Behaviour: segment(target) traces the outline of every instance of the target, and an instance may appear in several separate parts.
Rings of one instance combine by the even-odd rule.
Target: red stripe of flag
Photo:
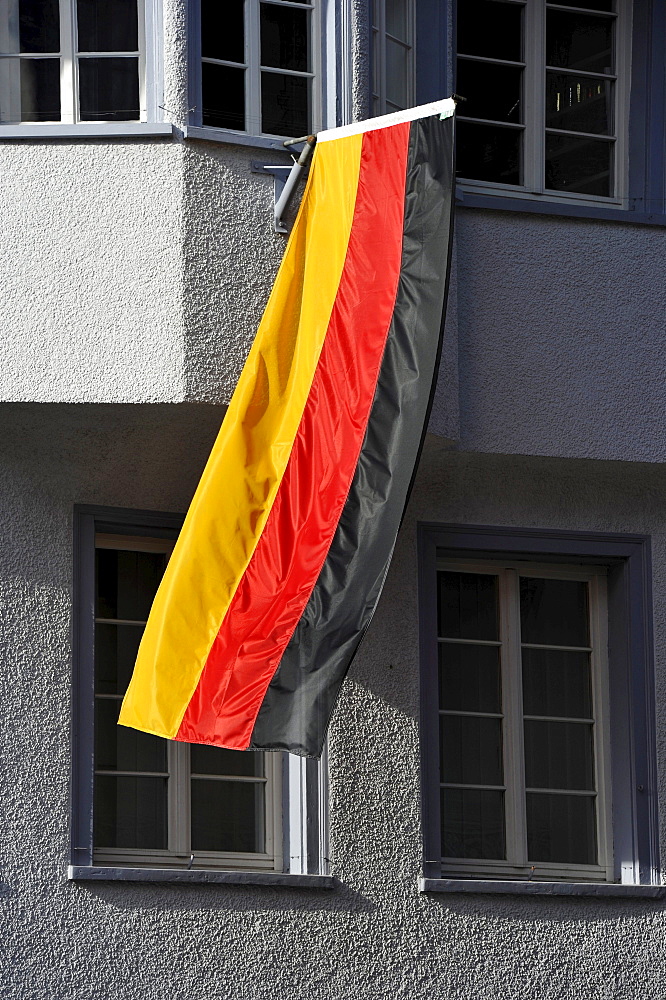
[[[329,549],[358,461],[393,312],[401,264],[405,184],[410,125],[406,123],[364,134],[357,195],[346,260],[319,362],[287,468],[263,533],[216,638],[197,687],[183,717],[176,739],[243,749],[249,745],[254,722],[268,686],[307,603]]]

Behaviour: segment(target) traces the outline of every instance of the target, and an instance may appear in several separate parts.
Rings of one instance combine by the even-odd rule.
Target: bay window
[[[98,0],[6,0],[0,6],[0,125],[28,123],[67,124],[106,122],[145,122],[157,118],[155,94],[146,85],[154,80],[156,54],[146,42],[156,19],[152,2],[145,4],[136,0],[111,0],[103,3]]]

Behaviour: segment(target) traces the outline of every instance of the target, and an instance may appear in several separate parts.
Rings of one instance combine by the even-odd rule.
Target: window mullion
[[[137,12],[138,20],[138,41],[139,53],[138,62],[139,84],[139,117],[140,121],[147,121],[148,117],[147,110],[147,84],[146,61],[146,13],[144,0],[138,0]]]
[[[386,111],[386,30],[385,7],[385,0],[378,0],[377,7],[379,15],[377,27],[378,31],[377,35],[378,41],[378,97],[379,103],[378,114],[383,115]]]
[[[75,0],[60,0],[59,8],[60,16],[60,77],[61,123],[72,124],[78,122],[78,111],[76,99],[76,31]]]
[[[525,13],[524,38],[526,67],[523,80],[524,90],[523,100],[525,129],[524,136],[523,185],[532,191],[543,192],[545,185],[545,19],[545,0],[532,0],[526,4]]]
[[[190,816],[190,749],[189,744],[169,740],[167,744],[167,757],[169,770],[168,789],[168,844],[170,852],[180,855],[189,855],[191,851]]]
[[[590,608],[590,636],[592,651],[590,655],[591,663],[594,723],[593,732],[597,817],[598,861],[607,868],[606,876],[609,881],[614,881],[612,841],[612,818],[610,794],[611,783],[608,771],[611,750],[608,723],[609,714],[608,693],[609,687],[607,650],[608,644],[607,593],[606,577],[600,574],[593,577],[589,582]]]
[[[613,181],[611,192],[626,204],[628,192],[629,164],[628,160],[629,108],[629,84],[631,65],[632,7],[629,0],[618,0],[614,34],[616,83],[614,93],[613,122],[613,132],[617,138],[613,155]]]
[[[263,133],[261,106],[261,73],[260,69],[261,59],[260,28],[260,0],[245,0],[245,59],[247,67],[245,74],[245,97],[246,101],[245,120],[245,130],[251,134],[259,135]]]
[[[500,617],[502,689],[504,717],[504,759],[506,794],[505,808],[506,824],[507,860],[515,866],[527,866],[527,847],[523,733],[522,679],[520,637],[519,577],[516,571],[507,569],[500,574]]]

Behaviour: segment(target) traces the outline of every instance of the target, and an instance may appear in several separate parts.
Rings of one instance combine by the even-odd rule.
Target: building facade
[[[661,876],[665,814],[666,474],[664,323],[666,308],[663,46],[666,6],[661,0],[603,0],[577,5],[528,0],[433,0],[243,0],[223,5],[182,0],[47,0],[0,3],[1,510],[0,617],[3,689],[0,901],[4,912],[0,996],[19,1000],[347,998],[663,997],[665,899]],[[274,182],[291,162],[283,140],[458,92],[458,180],[454,247],[441,369],[419,471],[378,611],[343,688],[322,761],[171,746],[115,728],[115,717],[147,609],[238,378],[283,252],[285,236],[273,231]]]

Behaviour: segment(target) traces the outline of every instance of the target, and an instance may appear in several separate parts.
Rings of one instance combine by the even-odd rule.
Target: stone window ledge
[[[279,886],[295,889],[334,889],[339,884],[334,876],[250,871],[192,870],[145,868],[132,868],[71,865],[68,869],[68,879],[76,881],[92,881],[101,882],[114,881],[179,884]]]
[[[460,893],[552,896],[575,896],[632,898],[630,897],[661,899],[666,898],[666,886],[658,885],[632,885],[609,883],[573,883],[561,882],[464,879],[446,879],[420,878],[418,887],[422,893]]]

